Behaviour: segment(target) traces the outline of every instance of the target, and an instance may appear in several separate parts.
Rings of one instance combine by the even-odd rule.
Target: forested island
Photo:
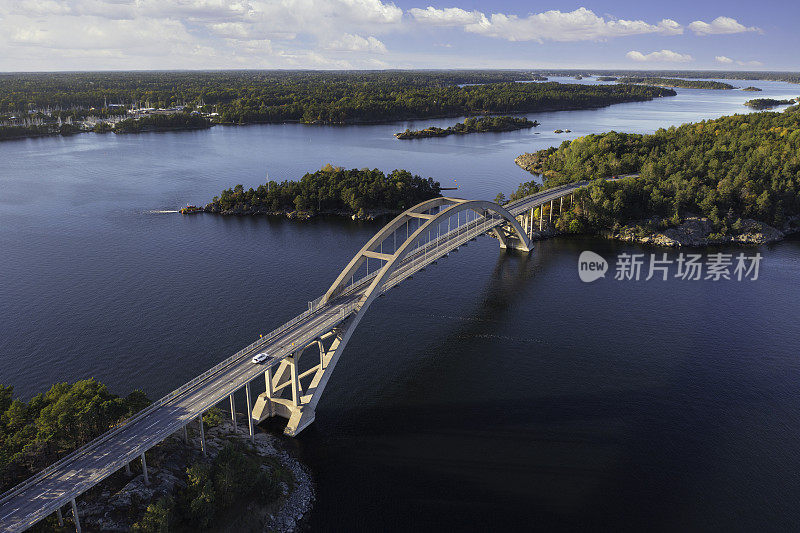
[[[204,208],[204,212],[228,215],[285,215],[294,218],[307,218],[321,214],[330,214],[362,219],[402,211],[422,201],[440,196],[440,183],[430,178],[423,178],[404,170],[395,170],[387,174],[377,169],[346,169],[328,164],[319,171],[305,174],[299,181],[270,182],[244,191],[242,184],[225,190]]]
[[[184,113],[174,113],[176,114],[158,115],[151,115],[136,119],[126,119],[117,123],[113,129],[114,133],[122,134],[127,133],[135,133],[153,131],[169,131],[180,130],[203,129],[209,128],[213,125],[211,121],[203,117],[196,115]]]
[[[794,103],[799,99],[792,99],[782,100],[767,98],[760,98],[756,99],[751,99],[743,104],[752,108],[761,110],[764,109],[768,109],[779,106],[784,105],[790,105]]]
[[[736,88],[734,86],[723,82],[700,80],[690,80],[675,78],[643,77],[622,77],[617,80],[618,83],[633,84],[641,84],[665,87],[703,89],[726,90],[731,90]]]
[[[563,142],[560,146],[517,157],[520,166],[543,177],[545,188],[581,180],[597,180],[576,193],[574,207],[558,218],[557,230],[567,232],[595,231],[635,239],[651,239],[657,232],[674,231],[688,239],[682,242],[697,245],[731,242],[768,242],[800,228],[800,107],[794,106],[781,113],[771,112],[732,116],[659,130],[651,135],[630,134],[613,132]],[[534,180],[521,185],[511,198],[516,199],[541,189]],[[701,228],[707,236],[698,240],[680,233],[688,223]],[[640,178],[609,182],[598,178],[639,172]],[[672,241],[642,240],[646,242],[681,243],[677,236]]]
[[[760,92],[763,90],[761,89],[753,86],[749,86],[742,89],[744,91],[756,92]]]
[[[207,454],[203,454],[197,444],[173,435],[147,452],[150,482],[144,483],[140,462],[130,463],[131,472],[118,471],[81,496],[78,502],[82,525],[90,530],[129,530],[140,533],[176,531],[220,530],[224,525],[239,530],[264,530],[278,525],[285,529],[287,516],[294,523],[294,517],[308,512],[313,494],[310,480],[296,461],[274,447],[274,439],[260,432],[252,445],[248,434],[236,431],[218,409],[212,408],[203,415]],[[46,393],[36,395],[28,402],[13,397],[13,387],[0,385],[0,493],[16,485],[73,450],[97,437],[150,404],[144,392],[136,390],[123,398],[109,392],[106,386],[92,379],[56,384]],[[51,532],[57,529],[57,518],[52,514],[34,527]],[[295,505],[286,497],[297,491],[303,492],[304,505]],[[193,427],[188,435],[196,437]]]
[[[598,81],[611,82],[616,81],[619,79],[617,77],[613,76],[598,76],[597,79]]]
[[[410,139],[434,137],[441,137],[456,134],[465,134],[485,132],[499,132],[512,131],[535,127],[540,124],[536,121],[531,121],[524,117],[498,116],[500,117],[469,117],[465,121],[446,128],[441,128],[434,126],[429,127],[422,130],[414,130],[406,129],[404,132],[396,133],[395,137],[399,139]]]

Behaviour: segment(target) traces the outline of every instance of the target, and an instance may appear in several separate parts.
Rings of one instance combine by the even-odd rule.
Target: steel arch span
[[[281,416],[289,420],[284,433],[294,437],[315,419],[315,409],[337,363],[349,340],[374,299],[417,271],[478,235],[491,231],[498,239],[502,248],[513,248],[528,253],[531,248],[530,239],[514,215],[502,206],[494,202],[440,197],[420,203],[400,214],[380,230],[358,251],[317,304],[318,309],[349,296],[355,301],[350,313],[332,329],[282,360],[273,373],[268,370],[265,375],[267,391],[257,398],[252,414],[253,419],[260,422],[272,416]],[[313,347],[319,352],[313,366],[304,372],[300,371],[300,358],[304,351]],[[379,261],[380,267],[369,274],[369,259]],[[368,274],[355,282],[356,277],[365,267]],[[397,237],[404,227],[405,233],[398,244]],[[446,222],[448,230],[442,235],[443,226]],[[452,222],[453,216],[456,220],[455,231]],[[462,212],[466,221],[461,223]],[[387,247],[392,253],[383,252]],[[355,284],[360,290],[351,289]]]

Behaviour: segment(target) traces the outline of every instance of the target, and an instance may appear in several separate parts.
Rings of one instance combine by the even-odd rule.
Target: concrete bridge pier
[[[81,533],[81,529],[79,517],[75,499],[73,497],[71,500],[71,506],[75,524],[76,530],[77,533]]]
[[[250,384],[248,381],[245,385],[246,403],[247,407],[248,423],[250,437],[252,443],[254,440],[254,429],[252,412],[251,405],[251,399]]]
[[[63,527],[64,525],[62,513],[60,506],[56,511],[57,519],[59,527]]]
[[[235,409],[234,396],[234,392],[229,395],[231,413],[232,423],[234,431],[234,432],[238,432],[236,417]]]
[[[145,485],[149,485],[149,481],[146,462],[145,453],[142,453],[141,457],[143,472],[144,481]]]
[[[206,449],[204,435],[203,416],[201,412],[198,417],[200,433],[201,445],[201,449],[204,456],[206,456]]]

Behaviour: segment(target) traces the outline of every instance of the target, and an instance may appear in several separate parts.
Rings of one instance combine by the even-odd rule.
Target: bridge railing
[[[25,481],[11,488],[0,496],[0,503],[4,502],[30,486],[40,481],[72,459],[85,454],[108,440],[124,427],[139,421],[180,395],[225,368],[235,363],[245,354],[252,351],[265,344],[270,340],[299,322],[315,311],[310,308],[305,312],[260,338],[178,388],[152,403],[151,405],[123,421],[113,428],[58,460]]]

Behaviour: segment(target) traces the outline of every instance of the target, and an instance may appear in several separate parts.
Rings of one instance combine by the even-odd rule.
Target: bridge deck
[[[22,531],[92,487],[218,403],[294,351],[330,330],[356,310],[369,282],[366,278],[318,309],[304,313],[281,328],[279,332],[255,343],[188,384],[160,400],[152,407],[76,451],[0,497],[0,531]],[[384,292],[455,248],[501,224],[502,220],[477,217],[417,249],[405,259],[384,286]],[[516,216],[534,207],[571,193],[588,182],[581,182],[538,193],[507,205],[507,209]],[[263,365],[253,365],[250,361],[253,353],[269,350],[274,356]]]

